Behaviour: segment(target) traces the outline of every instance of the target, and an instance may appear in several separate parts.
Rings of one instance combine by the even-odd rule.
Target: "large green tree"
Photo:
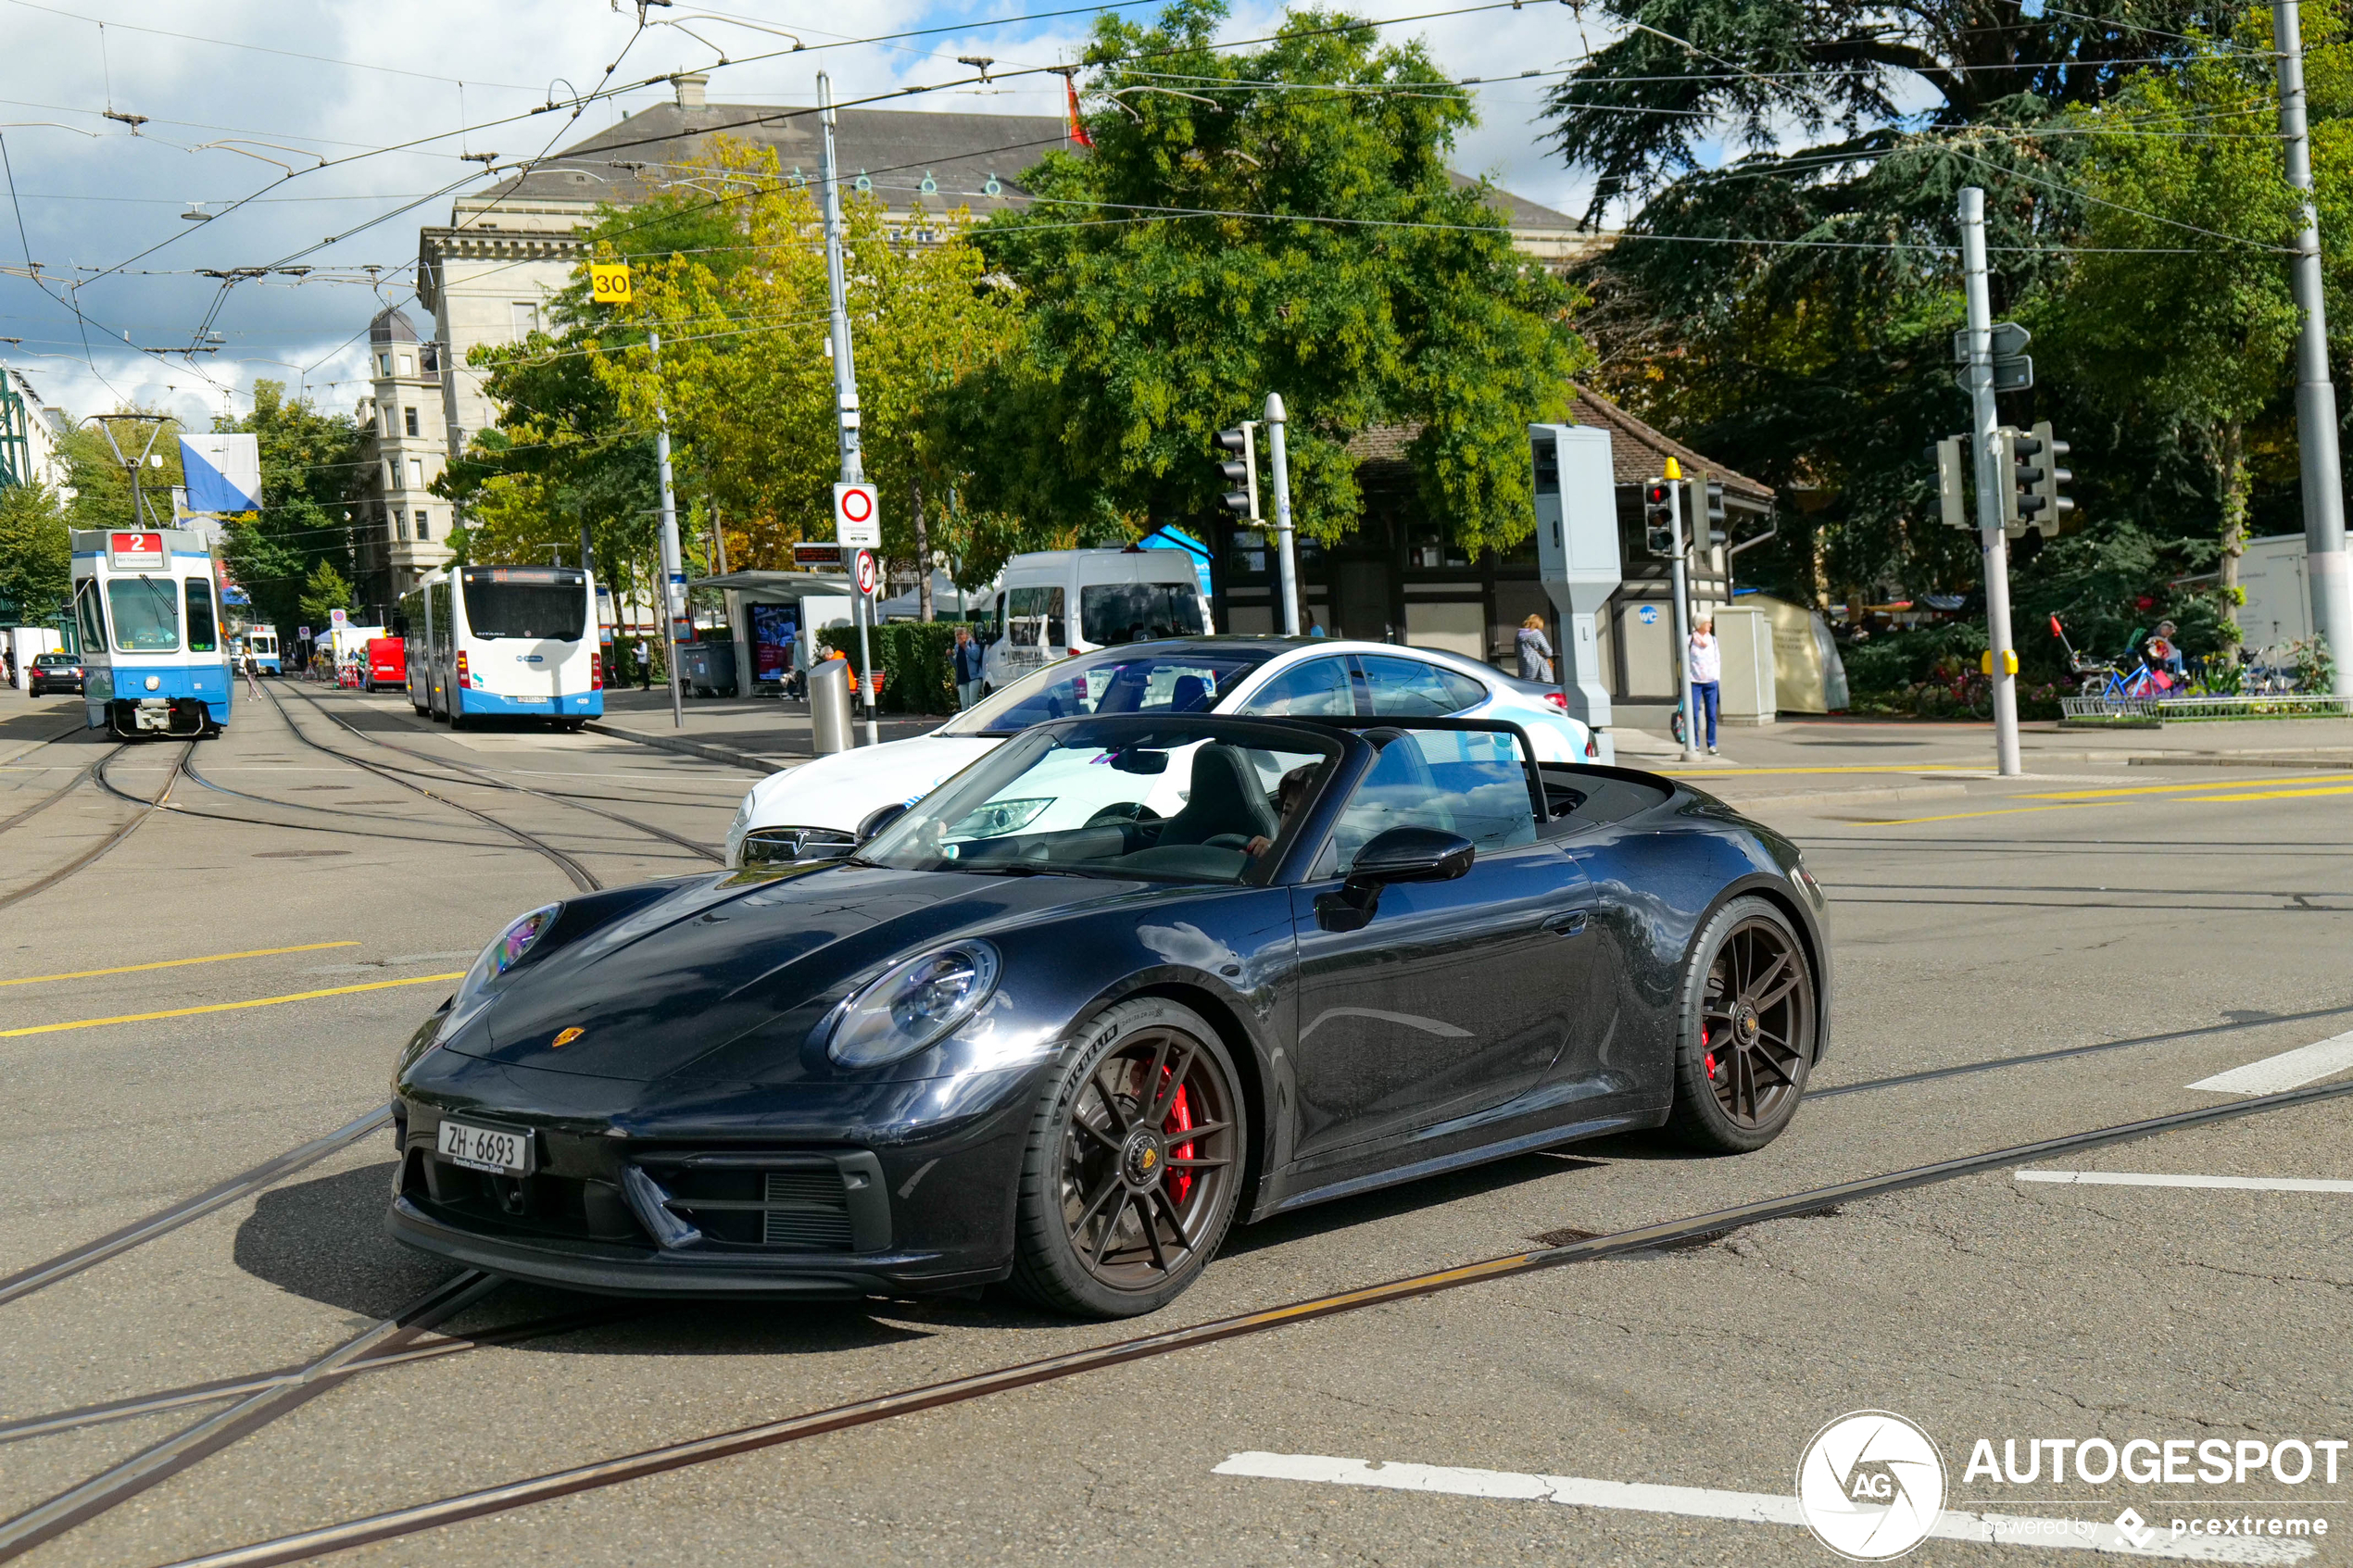
[[[350,417],[323,411],[307,398],[287,398],[283,383],[265,379],[255,383],[252,413],[237,420],[216,420],[217,432],[252,433],[257,439],[262,479],[261,511],[254,523],[230,525],[221,548],[232,577],[250,596],[255,621],[277,624],[284,636],[306,619],[302,600],[306,583],[323,567],[346,581],[354,572],[346,498],[354,489],[366,430]]]
[[[1369,425],[1415,426],[1410,456],[1428,509],[1470,547],[1514,543],[1532,527],[1525,425],[1562,414],[1583,348],[1568,325],[1569,290],[1516,252],[1487,187],[1449,174],[1454,135],[1473,119],[1468,101],[1418,44],[1383,44],[1377,31],[1337,11],[1290,11],[1275,42],[1253,51],[1215,47],[1223,0],[1175,0],[1151,26],[1102,18],[1084,56],[1091,152],[1052,152],[1021,178],[1035,202],[982,226],[978,242],[1027,301],[1018,351],[964,384],[950,422],[982,503],[1019,516],[1031,539],[1121,540],[1154,524],[1199,522],[1220,515],[1213,433],[1258,413],[1268,391],[1286,398],[1293,508],[1306,532],[1331,539],[1353,525],[1362,507],[1346,443]]]
[[[2134,81],[2196,58],[2234,12],[2204,0],[2127,0],[2092,13],[1994,0],[1915,0],[1891,6],[1843,0],[1800,7],[1768,0],[1602,0],[1624,34],[1580,64],[1549,99],[1555,143],[1568,161],[1594,176],[1595,208],[1625,202],[1627,235],[1584,275],[1597,304],[1583,322],[1604,353],[1603,382],[1676,434],[1782,489],[1791,501],[1778,541],[1743,560],[1743,571],[1811,598],[1977,590],[1980,562],[1972,536],[1939,527],[1925,444],[1967,427],[1967,402],[1952,380],[1948,336],[1962,321],[1956,206],[1961,186],[1984,188],[1996,312],[2036,326],[2039,387],[2003,398],[2006,420],[2054,420],[2072,441],[2086,527],[2104,540],[2033,561],[2034,541],[2020,552],[2021,604],[2049,570],[2085,588],[2144,571],[2126,609],[2210,562],[2219,526],[2215,464],[2176,420],[2129,416],[2061,343],[2051,309],[2073,284],[2075,250],[2117,241],[2097,188],[2131,179],[2084,169],[2120,138],[2183,140],[2241,126],[2259,138],[2268,108],[2260,93],[2218,118],[2174,119],[2132,93]],[[2228,268],[2268,267],[2263,214],[2171,213],[2168,192],[2143,188],[2164,246],[2186,246]],[[2188,303],[2152,287],[2153,304]],[[2117,258],[2125,278],[2142,258]]]
[[[0,605],[28,624],[43,623],[60,611],[70,595],[70,545],[64,512],[55,490],[37,483],[0,488]]]

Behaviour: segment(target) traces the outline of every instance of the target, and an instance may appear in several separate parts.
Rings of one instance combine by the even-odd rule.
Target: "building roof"
[[[371,344],[402,343],[418,343],[420,339],[412,322],[400,309],[388,307],[377,315],[370,324],[370,339]]]
[[[803,106],[705,104],[690,107],[673,102],[651,106],[559,153],[529,172],[463,200],[459,207],[640,202],[680,177],[682,165],[708,155],[706,138],[717,132],[775,153],[780,170],[816,181],[822,169],[822,131],[813,109]],[[1013,178],[1049,149],[1069,144],[1063,118],[846,108],[837,111],[837,154],[845,182],[863,180],[894,208],[922,201],[937,211],[969,206],[977,218],[1026,203]],[[920,189],[927,178],[937,189]]]
[[[717,132],[774,152],[781,170],[815,181],[822,168],[822,132],[814,109],[806,106],[703,103],[698,77],[682,77],[678,101],[654,105],[574,144],[520,176],[459,200],[459,211],[641,201],[680,177],[680,166],[708,155],[706,138]],[[937,212],[968,206],[976,218],[1028,204],[1015,177],[1050,149],[1070,145],[1063,117],[843,107],[837,111],[837,153],[845,181],[863,180],[895,209],[921,202]],[[1594,232],[1580,220],[1498,188],[1490,196],[1515,232]],[[1457,188],[1475,182],[1460,173],[1450,173]]]
[[[1703,474],[1724,484],[1727,493],[1759,507],[1769,507],[1775,498],[1772,488],[1738,473],[1667,436],[1616,405],[1580,386],[1574,386],[1570,422],[1609,430],[1615,481],[1621,485],[1637,485],[1658,473],[1670,454],[1690,472]],[[1346,452],[1360,465],[1403,465],[1407,459],[1407,449],[1423,427],[1410,423],[1367,427],[1349,441]]]
[[[1729,494],[1743,496],[1758,505],[1770,505],[1775,497],[1773,490],[1678,442],[1614,404],[1580,385],[1575,388],[1571,420],[1576,423],[1608,429],[1613,434],[1612,450],[1615,476],[1621,484],[1639,484],[1659,472],[1667,457],[1673,456],[1685,470],[1703,472],[1724,485]]]

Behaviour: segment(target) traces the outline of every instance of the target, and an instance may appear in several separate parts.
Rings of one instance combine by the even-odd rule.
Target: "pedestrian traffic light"
[[[1215,439],[1218,448],[1237,454],[1237,458],[1220,461],[1220,471],[1228,488],[1222,497],[1224,504],[1239,515],[1253,522],[1259,521],[1259,503],[1254,458],[1253,422],[1249,422],[1219,432]]]
[[[2034,495],[2041,503],[2032,521],[2046,538],[2059,534],[2062,516],[2076,509],[2074,501],[2061,493],[2062,487],[2072,481],[2071,471],[2058,466],[2057,459],[2070,452],[2070,444],[2056,439],[2050,421],[2039,421],[2032,427],[2031,438],[2040,443],[2041,476],[2034,484]]]
[[[1677,555],[1672,493],[1667,480],[1655,476],[1645,482],[1643,495],[1646,547],[1652,555],[1671,558]]]

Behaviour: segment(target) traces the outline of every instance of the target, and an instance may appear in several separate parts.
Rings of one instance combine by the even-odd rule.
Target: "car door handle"
[[[1581,934],[1586,928],[1588,921],[1587,911],[1576,910],[1553,915],[1544,922],[1544,930],[1565,936],[1574,936]]]

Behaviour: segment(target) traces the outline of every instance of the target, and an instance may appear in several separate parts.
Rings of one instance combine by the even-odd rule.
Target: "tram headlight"
[[[436,1044],[449,1040],[492,1000],[491,985],[522,960],[561,914],[562,904],[542,906],[516,918],[481,952],[462,980],[436,1037]]]

